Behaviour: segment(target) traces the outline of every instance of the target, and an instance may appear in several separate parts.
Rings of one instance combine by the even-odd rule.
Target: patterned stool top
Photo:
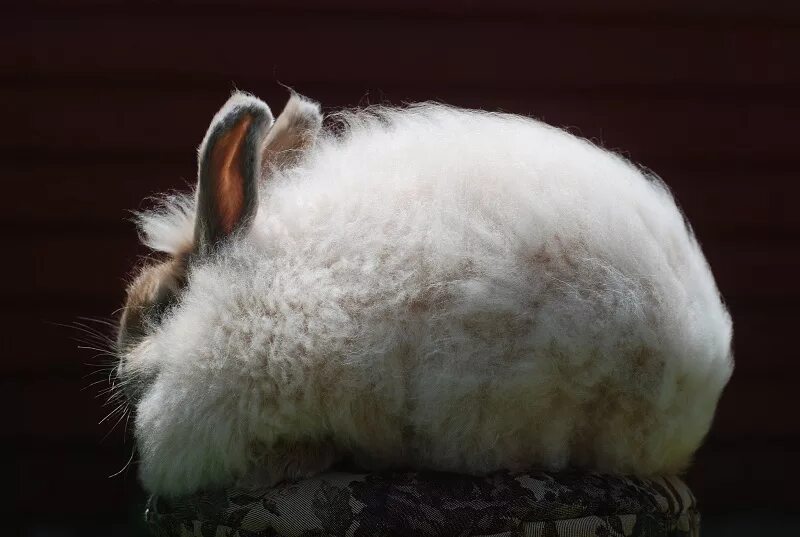
[[[154,534],[160,536],[235,537],[273,536],[296,537],[327,536],[367,537],[436,536],[581,537],[585,536],[694,537],[699,534],[699,517],[693,495],[683,482],[675,477],[646,479],[570,471],[566,472],[496,473],[485,478],[432,472],[328,473],[296,483],[287,483],[271,488],[247,490],[237,489],[206,493],[175,501],[151,497],[146,516]]]

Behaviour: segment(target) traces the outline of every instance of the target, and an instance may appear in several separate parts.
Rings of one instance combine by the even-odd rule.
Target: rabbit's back
[[[331,431],[343,443],[380,462],[421,461],[439,468],[474,471],[529,464],[531,460],[554,466],[577,462],[611,470],[653,472],[682,468],[708,428],[718,396],[730,373],[730,321],[701,251],[666,188],[620,158],[550,126],[518,117],[466,112],[432,105],[349,118],[349,131],[343,137],[327,136],[302,165],[284,173],[265,189],[252,239],[263,256],[257,264],[268,285],[255,293],[287,308],[273,323],[285,323],[269,353],[288,359],[299,352],[322,360],[321,386],[305,388],[321,396]]]

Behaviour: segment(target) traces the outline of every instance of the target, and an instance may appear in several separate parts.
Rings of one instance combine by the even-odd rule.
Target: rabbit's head
[[[293,165],[312,144],[321,127],[322,117],[318,105],[296,94],[292,94],[284,110],[275,122],[268,106],[258,98],[242,93],[235,93],[214,117],[198,152],[198,182],[193,196],[171,196],[159,209],[140,215],[139,224],[145,244],[167,257],[144,265],[128,287],[126,302],[120,319],[116,344],[120,361],[117,368],[117,377],[128,401],[135,405],[158,372],[158,367],[144,350],[152,333],[157,330],[163,317],[179,302],[193,264],[201,261],[236,236],[247,232],[257,212],[259,182],[267,180],[274,169]]]

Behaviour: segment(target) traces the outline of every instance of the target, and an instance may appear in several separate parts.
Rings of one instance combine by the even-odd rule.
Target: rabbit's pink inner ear
[[[251,116],[245,114],[239,123],[223,135],[217,142],[212,150],[211,167],[211,172],[217,179],[214,185],[213,197],[217,211],[218,224],[222,233],[226,235],[231,234],[243,218],[246,207],[245,188],[244,166],[245,138],[252,120]]]

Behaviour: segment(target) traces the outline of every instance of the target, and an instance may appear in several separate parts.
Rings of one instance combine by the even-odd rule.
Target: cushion
[[[253,489],[234,488],[171,501],[152,497],[145,516],[157,536],[237,537],[272,536],[300,537],[323,536],[373,537],[380,536],[504,536],[553,537],[612,536],[698,536],[699,518],[694,497],[684,483],[676,477],[645,479],[572,471],[555,473],[538,471],[524,474],[501,473],[480,477],[431,472],[327,473],[299,482],[282,484],[273,488]]]

